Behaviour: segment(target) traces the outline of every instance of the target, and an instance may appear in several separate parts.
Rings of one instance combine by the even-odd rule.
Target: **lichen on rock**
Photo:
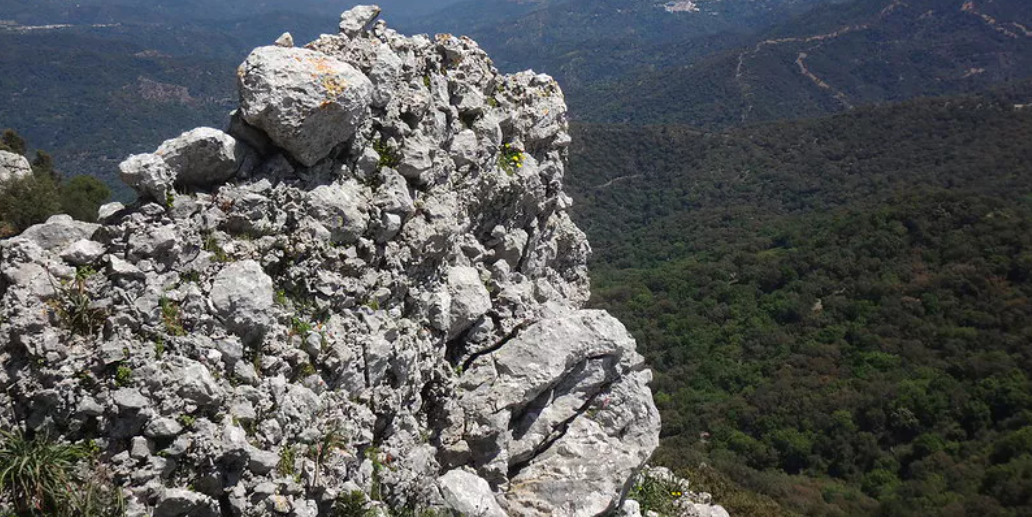
[[[626,329],[606,312],[582,309],[589,296],[588,242],[569,217],[570,200],[561,189],[569,139],[563,92],[550,77],[530,72],[502,76],[474,41],[453,36],[402,36],[375,19],[380,8],[365,5],[342,16],[342,34],[324,36],[302,48],[278,45],[256,49],[240,69],[241,105],[228,130],[199,129],[170,140],[153,154],[133,156],[120,166],[124,180],[140,194],[135,205],[104,207],[100,226],[55,218],[0,244],[0,422],[3,428],[24,427],[69,441],[94,440],[101,461],[127,493],[131,515],[319,516],[351,504],[382,513],[401,508],[500,515],[605,515],[616,511],[658,442],[659,418],[648,387],[651,376]],[[499,157],[517,151],[520,166],[507,171]],[[88,320],[88,326],[70,325],[69,310]]]

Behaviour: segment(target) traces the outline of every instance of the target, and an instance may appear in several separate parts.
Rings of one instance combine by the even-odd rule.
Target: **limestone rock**
[[[245,340],[253,340],[262,334],[269,323],[269,311],[272,307],[274,293],[272,280],[264,271],[259,263],[251,260],[231,264],[222,270],[215,278],[210,297],[215,308],[227,324],[227,328]]]
[[[95,263],[105,254],[106,248],[101,244],[97,242],[85,239],[81,239],[67,246],[61,253],[61,258],[72,265],[79,266],[83,266]]]
[[[339,26],[341,34],[351,37],[357,36],[377,18],[382,11],[377,5],[359,5],[342,14]]]
[[[241,114],[248,123],[266,132],[273,141],[304,165],[311,166],[327,156],[333,148],[349,140],[367,115],[372,89],[370,80],[351,65],[329,56],[306,49],[276,47],[260,47],[250,54],[239,70],[239,83],[241,98]]]
[[[459,469],[448,472],[440,478],[438,482],[444,499],[451,509],[463,515],[476,515],[486,517],[506,517],[506,513],[501,508],[495,499],[488,482],[475,474]]]
[[[315,188],[308,195],[308,200],[312,216],[330,230],[332,242],[340,244],[350,244],[357,240],[364,232],[368,224],[368,216],[363,208],[368,204],[364,201],[360,188],[353,182],[346,182],[342,184],[325,185]]]
[[[174,192],[175,174],[162,157],[154,154],[132,155],[119,165],[120,174],[122,181],[132,188],[143,198],[163,203],[168,199],[168,195]]]
[[[49,218],[45,223],[32,226],[23,232],[20,237],[34,242],[43,249],[49,251],[58,251],[75,242],[90,238],[100,225],[74,220],[68,215],[56,215]]]
[[[293,37],[289,32],[285,32],[273,43],[277,46],[287,48],[294,48],[294,41]]]
[[[5,151],[0,151],[0,184],[26,177],[32,174],[31,164],[27,158],[21,155]]]
[[[215,517],[219,514],[214,510],[215,504],[211,499],[203,495],[189,490],[175,489],[167,491],[154,511],[154,517]]]
[[[197,128],[183,134],[176,138],[165,141],[155,153],[167,163],[175,179],[175,184],[190,187],[205,187],[224,182],[235,176],[244,168],[250,166],[251,151],[248,147],[222,131],[210,128]]]
[[[467,329],[491,308],[492,304],[490,296],[477,270],[469,267],[455,267],[448,274],[448,288],[451,301],[450,312],[450,336],[455,336]]]
[[[173,138],[152,154],[132,156],[119,166],[125,181],[140,194],[135,204],[104,206],[98,226],[58,216],[0,244],[0,343],[0,419],[0,428],[46,428],[57,436],[81,436],[85,424],[98,431],[99,461],[124,487],[131,516],[202,516],[235,515],[313,517],[329,512],[338,495],[352,496],[382,515],[404,507],[487,516],[600,516],[619,511],[626,492],[658,442],[659,420],[648,387],[651,376],[626,329],[603,311],[582,310],[590,295],[587,263],[591,248],[568,214],[570,200],[562,190],[569,138],[563,93],[549,77],[531,73],[500,74],[475,41],[450,35],[405,37],[375,19],[379,9],[368,5],[344,14],[341,34],[324,35],[300,49],[285,41],[255,50],[240,69],[241,106],[231,117],[228,134],[204,127]],[[684,515],[720,512],[704,494],[695,494],[682,508]],[[64,317],[61,295],[69,288],[85,321]],[[523,166],[510,171],[499,165],[500,153],[520,151]]]

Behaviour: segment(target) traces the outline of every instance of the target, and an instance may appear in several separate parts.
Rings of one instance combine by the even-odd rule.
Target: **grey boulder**
[[[154,154],[140,154],[131,156],[119,165],[120,177],[125,183],[136,191],[139,196],[163,203],[167,200],[169,193],[173,192],[175,178],[175,174],[162,157]]]
[[[30,227],[22,233],[21,237],[32,241],[45,250],[55,252],[62,250],[74,242],[90,238],[100,225],[74,220],[68,215],[56,215],[51,217],[44,223]]]
[[[483,283],[477,270],[470,267],[455,267],[450,270],[447,277],[449,293],[451,298],[450,313],[450,335],[455,336],[466,330],[482,316],[490,310],[492,306],[490,295]]]
[[[0,183],[4,183],[10,181],[26,177],[32,174],[31,165],[27,158],[18,154],[5,151],[0,151]]]
[[[339,25],[340,33],[350,37],[354,37],[359,35],[378,17],[381,12],[381,8],[376,5],[359,5],[343,13]]]
[[[489,517],[505,517],[506,515],[496,500],[487,481],[473,473],[460,469],[456,469],[448,472],[439,478],[438,482],[443,498],[450,508],[462,515]]]
[[[241,102],[240,113],[247,123],[264,131],[276,145],[288,152],[298,161],[307,166],[311,166],[323,159],[337,146],[351,138],[367,115],[373,88],[368,78],[351,65],[327,55],[305,49],[268,46],[256,49],[249,55],[238,71]]]
[[[210,298],[219,315],[225,320],[227,328],[246,341],[260,337],[269,323],[269,312],[274,304],[274,292],[272,279],[264,272],[260,264],[252,260],[247,260],[231,264],[222,270],[216,277],[210,294]]]
[[[217,129],[201,127],[184,133],[178,137],[165,141],[155,153],[165,161],[173,173],[176,185],[205,187],[224,182],[233,177],[251,162],[252,151],[245,145],[226,133]]]

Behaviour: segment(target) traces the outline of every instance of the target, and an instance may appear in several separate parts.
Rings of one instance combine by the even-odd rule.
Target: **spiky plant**
[[[30,438],[22,431],[9,432],[0,430],[0,491],[7,495],[18,515],[61,515],[67,510],[75,479],[73,471],[77,463],[88,456],[83,447],[52,441],[45,434]]]

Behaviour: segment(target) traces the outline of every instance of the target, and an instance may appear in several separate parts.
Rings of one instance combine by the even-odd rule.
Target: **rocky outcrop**
[[[32,174],[31,164],[26,157],[18,154],[6,151],[0,151],[0,184],[25,177]]]
[[[226,132],[203,127],[170,140],[152,154],[132,156],[120,166],[123,179],[140,194],[137,204],[102,208],[100,226],[56,218],[0,245],[0,426],[23,426],[71,441],[92,440],[129,499],[132,515],[326,516],[347,501],[387,515],[392,509],[427,509],[471,515],[603,515],[615,512],[658,441],[659,419],[647,385],[651,377],[624,326],[605,312],[582,309],[589,295],[586,238],[570,219],[562,182],[569,138],[562,92],[551,78],[529,72],[502,76],[472,40],[444,35],[403,37],[376,20],[380,9],[366,6],[344,13],[339,35],[325,35],[301,49],[286,40],[254,51],[240,68],[240,108]]]

